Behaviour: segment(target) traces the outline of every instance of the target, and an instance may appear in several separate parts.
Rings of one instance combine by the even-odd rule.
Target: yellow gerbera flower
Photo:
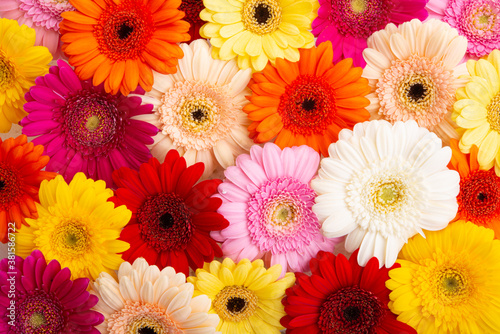
[[[200,35],[205,38],[209,38],[212,46],[212,56],[216,59],[229,60],[237,57],[238,65],[242,70],[250,67],[255,71],[261,71],[266,65],[269,59],[274,65],[276,58],[284,58],[293,62],[300,60],[298,48],[311,48],[314,44],[314,37],[310,31],[312,21],[317,15],[319,4],[316,0],[243,0],[239,1],[223,0],[204,0],[203,2],[206,8],[201,11],[200,16],[203,20],[208,22],[200,29]]]
[[[129,243],[117,239],[123,227],[127,224],[131,217],[131,211],[124,206],[114,207],[113,203],[106,200],[113,195],[112,190],[106,188],[105,182],[101,180],[97,181],[87,179],[83,173],[77,173],[68,185],[61,175],[50,181],[45,180],[41,183],[39,195],[40,204],[36,203],[39,219],[26,219],[30,227],[23,226],[19,231],[16,238],[16,254],[23,257],[27,256],[35,249],[39,249],[44,254],[47,261],[54,259],[58,260],[62,267],[67,267],[71,270],[72,278],[86,277],[95,280],[101,272],[106,272],[115,277],[115,272],[123,261],[122,256],[116,253],[124,252],[130,247]]]
[[[281,300],[285,294],[285,290],[293,285],[295,281],[294,273],[286,273],[284,278],[277,280],[281,273],[281,265],[274,265],[266,271],[262,259],[251,262],[247,259],[243,259],[237,264],[227,257],[222,263],[215,261],[205,263],[204,268],[196,270],[196,277],[190,277],[186,279],[196,287],[193,296],[206,294],[213,301],[209,313],[217,313],[221,319],[216,330],[224,333],[255,333],[278,334],[284,327],[280,324],[280,320],[285,314]]]
[[[457,90],[456,94],[457,100],[454,105],[452,118],[459,126],[465,130],[459,144],[460,150],[464,153],[470,153],[470,148],[474,145],[479,146],[478,157],[478,161],[481,169],[488,170],[494,166],[496,174],[500,176],[500,50],[495,50],[484,59],[477,60],[469,60],[467,63],[467,68],[471,77],[466,86]]]
[[[419,235],[412,238],[403,248],[396,263],[401,263],[401,268],[390,270],[389,275],[391,279],[386,282],[386,286],[391,290],[389,308],[398,315],[398,320],[406,323],[415,328],[418,333],[440,333],[453,334],[468,333],[472,334],[493,333],[500,333],[500,260],[500,240],[494,240],[493,230],[477,226],[470,222],[456,221],[443,230],[432,232],[426,232],[426,239]]]
[[[8,132],[11,128],[12,123],[17,123],[27,114],[22,107],[26,101],[24,95],[35,83],[35,79],[39,76],[45,75],[49,68],[48,64],[52,60],[52,56],[47,48],[42,46],[34,46],[35,40],[35,30],[25,25],[20,26],[16,20],[11,20],[3,18],[0,21],[0,132]]]

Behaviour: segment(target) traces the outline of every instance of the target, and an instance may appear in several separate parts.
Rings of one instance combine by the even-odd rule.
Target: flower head
[[[195,269],[201,267],[205,261],[211,261],[215,256],[219,257],[223,255],[219,245],[210,237],[209,233],[214,230],[219,230],[227,227],[228,223],[224,217],[216,212],[222,201],[217,198],[210,198],[215,192],[221,181],[217,179],[203,181],[195,185],[203,172],[203,163],[198,163],[186,168],[186,160],[180,156],[176,150],[170,150],[166,157],[164,163],[160,164],[156,158],[151,158],[148,163],[142,164],[138,172],[127,168],[121,168],[113,173],[113,178],[118,186],[115,196],[110,200],[118,205],[125,204],[132,212],[132,218],[120,237],[131,244],[131,248],[123,254],[123,258],[128,261],[132,261],[139,257],[144,257],[151,265],[156,264],[160,269],[170,265],[177,271],[189,275],[189,267]]]
[[[352,254],[348,261],[341,253],[337,257],[331,253],[320,251],[317,256],[311,260],[311,277],[299,272],[295,273],[297,281],[295,285],[286,291],[286,296],[283,301],[287,315],[281,319],[281,324],[294,333],[323,334],[396,333],[416,334],[415,330],[403,323],[396,320],[396,316],[388,308],[390,290],[385,287],[389,269],[384,267],[380,268],[376,258],[371,258],[363,269],[357,262],[357,251]]]
[[[215,60],[210,56],[211,48],[205,40],[197,40],[188,44],[180,44],[185,56],[179,62],[176,75],[164,75],[154,72],[155,80],[152,90],[141,97],[145,103],[152,103],[154,107],[154,114],[140,117],[156,126],[161,130],[152,146],[152,154],[162,162],[169,149],[176,149],[183,155],[189,166],[199,161],[205,164],[204,178],[210,176],[218,166],[225,168],[234,164],[234,160],[237,155],[247,152],[252,143],[246,128],[250,123],[242,109],[248,102],[245,97],[250,91],[246,88],[251,76],[251,70],[239,70],[234,60],[228,61]]]
[[[457,221],[441,231],[426,233],[426,239],[419,235],[411,239],[403,248],[397,261],[402,267],[389,271],[390,278],[385,285],[391,290],[389,308],[398,315],[398,319],[410,325],[420,333],[500,333],[500,324],[497,320],[500,316],[500,307],[497,302],[500,292],[500,240],[493,240],[494,234],[492,230],[477,226],[469,222]]]
[[[254,94],[248,99],[252,102],[243,108],[248,114],[248,118],[253,121],[249,128],[251,135],[255,142],[260,143],[269,141],[276,137],[275,143],[282,148],[307,144],[323,155],[328,157],[328,145],[337,140],[339,131],[344,128],[351,129],[356,123],[368,120],[369,114],[365,108],[371,102],[363,96],[369,93],[368,80],[361,78],[362,68],[352,68],[352,59],[347,59],[332,65],[333,52],[331,42],[325,42],[318,47],[300,50],[300,60],[296,62],[278,59],[274,67],[269,64],[262,72],[253,74],[253,82],[250,86]]]
[[[282,277],[286,271],[308,271],[309,260],[316,255],[319,250],[333,251],[334,246],[339,240],[325,238],[320,232],[320,225],[316,216],[312,210],[315,194],[308,184],[316,174],[319,164],[319,155],[309,147],[305,146],[286,148],[282,151],[275,144],[269,143],[262,147],[256,145],[251,148],[250,155],[240,155],[235,166],[226,169],[224,182],[219,187],[219,196],[224,201],[218,211],[229,220],[230,225],[222,231],[210,233],[216,241],[223,242],[222,249],[225,255],[236,261],[246,258],[250,260],[263,258],[269,266],[280,264],[282,268]]]
[[[178,9],[181,1],[169,0],[160,1],[152,0],[68,0],[77,10],[72,12],[66,12],[62,14],[63,20],[60,25],[63,45],[62,49],[69,58],[69,63],[75,67],[75,71],[82,80],[92,79],[95,86],[104,82],[104,88],[106,92],[116,94],[119,90],[123,95],[127,95],[139,85],[146,91],[150,91],[153,83],[152,70],[162,73],[175,73],[178,59],[183,57],[182,51],[176,43],[189,40],[188,34],[189,24],[181,19],[185,14]]]
[[[35,146],[31,142],[27,143],[27,137],[23,135],[13,138],[9,138],[4,141],[0,140],[0,241],[4,243],[7,242],[8,230],[8,223],[14,222],[17,230],[21,227],[21,224],[27,225],[25,218],[37,218],[37,211],[35,202],[38,202],[38,192],[40,184],[43,180],[55,178],[56,174],[42,170],[49,161],[49,157],[42,155],[43,147],[39,145]]]
[[[68,185],[60,175],[50,181],[43,181],[40,187],[40,204],[36,203],[38,214],[38,219],[26,219],[30,227],[23,226],[16,235],[16,254],[24,257],[29,255],[33,249],[40,249],[45,255],[47,260],[56,259],[63,265],[71,269],[72,278],[87,277],[95,280],[102,271],[113,275],[123,261],[121,255],[117,254],[128,249],[130,244],[120,240],[116,240],[122,229],[130,219],[131,213],[125,206],[116,207],[106,200],[113,195],[112,190],[105,188],[105,182],[87,179],[83,173],[77,173]]]
[[[210,299],[205,295],[197,295],[193,298],[194,286],[190,283],[186,283],[186,276],[182,273],[176,273],[172,267],[166,267],[161,270],[156,266],[151,266],[142,258],[137,258],[133,264],[123,262],[118,271],[118,282],[107,273],[102,273],[91,286],[93,293],[99,297],[99,302],[94,308],[104,315],[105,320],[98,328],[101,334],[128,334],[132,333],[147,334],[215,333],[215,328],[220,320],[216,314],[208,314],[210,307]]]
[[[203,269],[197,269],[195,277],[188,277],[188,282],[193,283],[195,287],[194,295],[206,294],[213,301],[209,312],[219,315],[220,321],[216,329],[224,334],[231,333],[260,333],[279,334],[284,327],[279,323],[280,318],[285,315],[281,300],[285,294],[285,290],[294,284],[295,278],[292,273],[287,273],[284,278],[278,279],[281,272],[281,265],[276,265],[266,270],[263,261],[259,260],[251,262],[247,259],[243,259],[236,264],[230,258],[225,258],[223,262],[213,261],[204,265]]]
[[[436,18],[447,23],[452,27],[456,29],[460,35],[466,37],[468,42],[467,51],[468,56],[476,59],[486,55],[495,49],[500,49],[500,2],[497,0],[430,0],[426,6],[430,17]]]
[[[318,195],[313,209],[322,223],[323,233],[329,237],[338,237],[347,235],[345,246],[347,251],[351,252],[360,247],[358,258],[360,265],[364,266],[372,256],[377,257],[381,265],[392,266],[402,246],[409,238],[418,233],[423,234],[422,228],[429,230],[439,230],[444,228],[455,215],[458,207],[456,197],[459,192],[459,174],[455,171],[451,171],[446,167],[451,157],[451,148],[442,146],[441,141],[434,133],[417,126],[416,121],[398,122],[392,125],[386,121],[372,121],[357,124],[353,131],[342,130],[338,141],[330,146],[330,158],[323,159],[317,178],[310,183]]]
[[[215,59],[228,60],[237,58],[238,65],[242,70],[251,67],[253,71],[262,71],[269,60],[273,65],[277,58],[284,58],[290,61],[295,62],[299,60],[299,48],[311,48],[314,44],[314,37],[310,31],[312,21],[316,15],[317,2],[312,0],[299,0],[295,1],[283,0],[248,0],[242,1],[216,0],[204,0],[205,9],[200,13],[200,17],[207,22],[200,30],[200,36],[208,38],[213,46],[212,55]]]
[[[68,0],[3,0],[0,9],[0,16],[17,20],[20,24],[24,24],[35,30],[36,34],[35,45],[39,45],[47,47],[49,51],[56,59],[62,55],[60,48],[60,44],[59,24],[62,20],[61,13],[68,11],[73,11],[74,7],[70,4]]]
[[[90,309],[99,302],[97,297],[89,294],[87,290],[89,278],[70,279],[71,273],[68,268],[62,268],[57,260],[52,260],[47,264],[45,257],[39,250],[35,250],[24,259],[17,256],[12,260],[5,258],[0,262],[0,275],[2,279],[0,294],[0,328],[3,334],[27,334],[36,333],[65,334],[96,333],[96,326],[103,322],[104,318],[102,314]],[[11,318],[13,306],[15,318]],[[11,288],[15,284],[15,291]],[[10,264],[15,261],[15,265]]]
[[[17,21],[3,18],[0,18],[0,132],[9,132],[13,123],[18,123],[26,114],[22,107],[25,102],[24,95],[31,86],[35,84],[35,79],[39,76],[46,74],[52,57],[48,49],[42,46],[34,46],[35,40],[35,30],[29,28],[25,25],[19,25]]]
[[[500,74],[500,50],[495,50],[485,59],[480,59],[479,61],[469,60],[466,65],[470,75],[470,79],[466,86],[457,91],[457,100],[454,105],[453,113],[452,117],[464,131],[459,143],[460,150],[465,153],[469,153],[473,144],[479,148],[477,158],[481,169],[488,170],[494,166],[496,174],[500,176],[500,86],[499,82]]]
[[[369,79],[372,92],[367,97],[372,101],[368,109],[371,114],[372,119],[385,119],[391,122],[414,120],[421,126],[435,132],[447,145],[450,138],[458,138],[456,131],[456,126],[450,118],[453,105],[455,101],[455,91],[464,84],[465,80],[458,79],[458,75],[465,74],[463,67],[457,67],[465,53],[467,45],[466,37],[458,36],[458,32],[446,23],[435,20],[430,20],[424,23],[416,19],[405,23],[397,27],[393,24],[388,24],[386,28],[373,34],[368,40],[368,48],[364,50],[363,55],[367,63],[362,76]]]
[[[389,23],[400,24],[413,18],[423,20],[427,18],[428,14],[425,8],[426,0],[403,0],[399,1],[387,0],[319,0],[320,6],[318,13],[318,17],[313,21],[312,28],[312,32],[317,38],[316,44],[329,40],[335,45],[335,52],[334,61],[336,62],[344,58],[353,58],[354,65],[364,67],[366,64],[362,56],[362,52],[367,46],[367,39],[373,33],[383,28]]]
[[[23,126],[23,133],[29,136],[38,136],[32,142],[45,146],[45,153],[51,157],[46,170],[59,172],[69,182],[77,172],[84,172],[89,178],[105,180],[108,186],[113,186],[111,175],[113,170],[124,166],[138,169],[140,164],[147,161],[151,155],[146,144],[153,144],[152,138],[158,131],[156,126],[131,118],[151,113],[152,104],[141,106],[142,99],[135,97],[126,97],[119,93],[112,95],[104,91],[103,85],[93,86],[91,80],[80,81],[67,63],[59,59],[58,66],[50,67],[50,73],[39,79],[26,95],[27,102],[24,107],[28,114],[21,122]]]

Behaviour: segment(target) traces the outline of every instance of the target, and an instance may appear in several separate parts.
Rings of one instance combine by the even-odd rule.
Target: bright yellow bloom
[[[24,96],[31,86],[35,85],[35,79],[48,73],[49,68],[48,64],[52,60],[52,56],[46,47],[40,46],[34,46],[35,40],[35,30],[25,25],[20,26],[16,20],[11,20],[3,18],[0,21],[0,132],[7,132],[10,130],[12,123],[17,123],[28,114],[24,111],[23,106],[26,101]]]
[[[402,266],[389,272],[390,279],[385,284],[391,290],[389,308],[398,315],[398,320],[406,323],[415,328],[418,333],[432,334],[436,333],[451,334],[470,333],[474,334],[493,333],[500,333],[500,254],[500,240],[494,240],[493,230],[477,226],[470,222],[456,221],[443,230],[432,232],[425,232],[426,239],[419,235],[412,238],[403,248],[397,261]]]
[[[220,321],[216,329],[224,334],[229,333],[254,333],[279,334],[284,327],[280,325],[280,320],[285,314],[281,300],[285,294],[285,290],[293,285],[295,281],[294,273],[286,273],[284,278],[277,280],[281,273],[281,265],[276,265],[266,270],[262,259],[251,262],[247,259],[243,259],[237,264],[227,257],[222,263],[215,261],[205,263],[204,268],[196,270],[196,277],[190,277],[186,279],[196,287],[193,296],[205,294],[213,301],[209,313],[215,313],[219,315]]]
[[[50,181],[45,180],[41,183],[39,195],[40,204],[36,203],[39,219],[26,219],[30,227],[23,226],[19,231],[16,238],[16,254],[23,257],[27,256],[35,249],[40,249],[48,261],[55,259],[59,261],[62,267],[67,267],[71,270],[72,278],[85,277],[96,279],[102,271],[116,277],[115,272],[123,261],[122,256],[116,253],[125,252],[129,247],[128,243],[117,239],[123,227],[127,224],[131,217],[131,211],[124,206],[115,207],[113,203],[106,200],[113,195],[112,190],[106,188],[105,182],[101,180],[97,181],[87,179],[83,173],[77,173],[68,185],[60,175]]]
[[[478,161],[481,169],[488,170],[494,166],[496,174],[500,176],[500,50],[495,50],[485,58],[477,61],[471,59],[467,63],[467,68],[471,77],[466,86],[457,90],[456,94],[457,100],[454,105],[452,118],[459,126],[465,130],[459,144],[460,150],[464,153],[470,153],[470,148],[474,145],[479,146],[478,157]]]
[[[212,46],[212,56],[216,59],[229,60],[237,57],[238,66],[242,69],[251,68],[255,71],[261,71],[266,65],[269,59],[273,65],[277,58],[284,58],[290,61],[295,62],[299,60],[299,48],[311,48],[314,44],[314,37],[310,31],[312,21],[317,15],[318,1],[314,0],[241,0],[237,1],[225,0],[204,0],[205,9],[201,10],[200,17],[207,22],[200,30],[200,35],[205,38],[209,38]]]

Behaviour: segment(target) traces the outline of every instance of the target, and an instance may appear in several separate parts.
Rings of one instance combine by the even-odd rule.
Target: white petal
[[[390,37],[390,43],[391,49],[395,56],[400,59],[408,59],[411,54],[411,50],[410,46],[405,38],[400,34],[395,34]]]
[[[127,276],[123,276],[120,280],[119,288],[122,295],[125,300],[138,301],[139,301],[139,295],[132,282]]]
[[[371,258],[374,256],[374,252],[376,236],[376,232],[367,232],[361,243],[360,248],[357,259],[360,266],[365,266],[369,260]],[[378,259],[379,263],[383,263],[385,259]]]
[[[183,323],[188,317],[191,313],[191,307],[186,305],[171,313],[170,312],[170,317],[175,321],[178,323]]]
[[[167,308],[167,313],[171,313],[187,305],[188,305],[189,302],[192,296],[192,292],[188,290],[182,290],[171,300]]]
[[[404,241],[394,236],[389,236],[387,240],[386,251],[385,256],[385,260],[384,262],[386,267],[391,267],[395,262],[399,253],[402,248],[404,244]]]
[[[153,303],[155,300],[154,292],[152,283],[149,281],[145,281],[147,282],[144,282],[140,290],[140,294],[141,300],[142,301],[150,303]]]
[[[190,48],[187,44],[183,43],[182,42],[180,46],[184,53],[184,58],[180,59],[178,64],[179,72],[185,80],[193,80],[193,69],[192,71],[193,58],[194,54],[192,48]]]
[[[338,212],[326,219],[323,223],[321,228],[323,235],[330,238],[335,237],[339,237],[344,236],[353,231],[357,226],[354,222],[351,214],[348,210],[344,210]],[[313,210],[314,212],[314,205]]]
[[[229,144],[226,140],[221,140],[216,143],[216,144],[214,148],[214,154],[218,161],[220,165],[224,168],[234,165],[235,150],[233,146]]]
[[[101,286],[100,290],[99,291],[102,298],[102,301],[108,305],[111,308],[115,310],[119,310],[123,308],[124,306],[124,302],[122,298],[120,293],[117,293],[117,292],[110,289],[110,287],[105,285],[106,286]]]
[[[165,308],[167,308],[170,304],[171,300],[179,293],[179,288],[175,286],[173,286],[163,293],[161,297],[159,299],[158,304]]]
[[[157,303],[159,299],[165,290],[166,291],[169,287],[169,277],[165,275],[160,275],[160,276],[155,282],[153,287],[154,293],[154,302],[152,303]]]
[[[345,246],[344,246],[347,252],[351,253],[355,251],[360,245],[366,233],[366,230],[359,227],[357,227],[357,228],[347,235],[346,239],[345,240]]]

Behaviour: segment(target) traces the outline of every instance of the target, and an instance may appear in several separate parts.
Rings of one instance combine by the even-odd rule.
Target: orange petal
[[[354,97],[345,99],[338,99],[336,103],[338,104],[336,105],[342,108],[353,109],[357,109],[366,107],[370,105],[370,101],[366,98],[365,97],[357,96],[358,97]]]
[[[267,96],[253,96],[251,97],[250,98],[251,102],[256,105],[262,107],[276,107],[280,104],[280,99]]]
[[[275,113],[277,113],[277,108],[275,107],[264,107],[266,108],[261,108],[248,114],[248,118],[253,121],[261,121],[265,119],[267,117]]]
[[[317,64],[316,72],[316,76],[322,76],[328,69],[333,68],[333,51],[332,46],[330,41],[326,41],[328,42],[321,43],[320,46],[321,46],[318,50],[318,55],[321,54],[321,56]]]
[[[280,76],[287,84],[291,84],[299,75],[299,69],[297,63],[288,61],[281,58],[277,58],[276,60],[276,64],[275,66]],[[286,85],[281,85],[284,86]]]
[[[280,115],[276,113],[273,113],[273,114],[266,118],[261,122],[260,123],[256,130],[259,132],[265,132],[270,130],[274,128],[282,126],[282,120]]]

